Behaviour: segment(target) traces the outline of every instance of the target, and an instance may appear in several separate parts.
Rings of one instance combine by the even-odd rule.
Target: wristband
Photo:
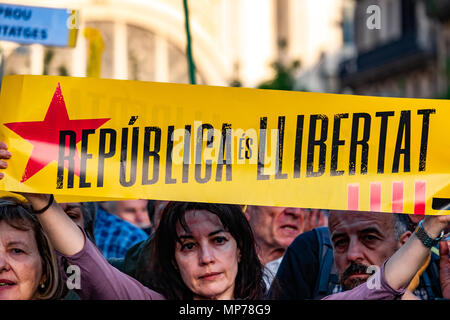
[[[423,220],[421,220],[418,225],[415,231],[416,237],[423,243],[425,247],[430,248],[432,248],[441,238],[443,234],[443,230],[438,238],[434,239],[430,237],[423,227]]]
[[[48,204],[43,208],[39,210],[34,210],[34,207],[32,213],[37,214],[41,214],[43,213],[50,208],[50,207],[53,203],[54,201],[54,196],[55,195],[51,194]]]

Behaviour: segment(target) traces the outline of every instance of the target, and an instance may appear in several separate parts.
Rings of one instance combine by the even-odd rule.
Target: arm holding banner
[[[395,290],[407,286],[427,258],[430,252],[430,248],[425,247],[414,232],[410,239],[386,262],[385,273],[386,280]],[[438,237],[440,233],[447,225],[450,221],[450,216],[427,216],[423,222],[423,228],[430,237],[434,239]]]
[[[85,238],[83,232],[78,227],[54,200],[50,207],[44,213],[37,215],[42,226],[55,249],[62,254],[67,256],[74,255],[82,250],[85,244]],[[50,199],[50,195],[42,194],[31,194],[24,193],[22,194],[32,206],[36,210],[46,207]]]
[[[37,215],[41,224],[46,233],[56,250],[58,255],[62,257],[68,261],[70,265],[75,265],[80,268],[81,284],[81,289],[75,290],[81,299],[92,300],[160,300],[165,298],[162,295],[144,286],[136,280],[121,272],[108,263],[101,253],[95,246],[86,236],[84,232],[73,222],[57,203],[51,200],[50,196],[42,194],[30,194],[24,193],[23,195],[31,204],[34,209],[46,208],[50,201],[52,202],[49,208],[42,213]],[[62,272],[64,279],[66,274]]]
[[[52,200],[51,196],[46,194],[26,193],[21,193],[36,211],[47,208],[43,213],[36,214],[45,232],[58,254],[66,259],[72,265],[78,266],[81,270],[81,289],[76,291],[82,299],[108,300],[127,299],[139,300],[146,299],[164,299],[163,296],[147,288],[136,280],[130,277],[111,266],[96,247],[86,236],[83,232],[69,217],[63,210],[59,204]],[[0,141],[0,159],[9,159],[11,155],[7,149],[7,145]],[[0,169],[6,168],[8,164],[4,161],[0,160]],[[5,175],[0,172],[0,180]],[[62,271],[63,278],[67,275]]]

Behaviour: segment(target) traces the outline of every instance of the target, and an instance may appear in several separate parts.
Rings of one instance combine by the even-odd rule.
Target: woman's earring
[[[39,286],[43,289],[45,288],[45,284],[43,283]]]

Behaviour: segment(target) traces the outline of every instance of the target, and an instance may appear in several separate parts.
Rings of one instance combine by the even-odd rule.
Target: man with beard
[[[366,282],[371,274],[367,270],[369,266],[379,266],[392,255],[408,240],[412,233],[407,228],[403,215],[370,212],[332,211],[329,217],[329,227],[334,254],[335,262],[339,276],[340,283],[343,290],[350,290],[362,283]]]
[[[368,272],[368,266],[379,266],[396,252],[409,238],[414,230],[415,225],[406,214],[394,214],[369,212],[331,211],[328,220],[329,230],[320,242],[317,235],[325,233],[315,230],[299,235],[288,248],[279,269],[268,295],[270,299],[296,300],[309,299],[319,299],[330,294],[351,289],[367,281],[372,272]],[[421,279],[419,287],[413,292],[423,299],[442,297],[439,280],[439,270],[431,272],[432,268],[436,267],[435,263],[431,263]],[[323,273],[325,251],[326,243],[332,254],[328,262],[329,271],[335,269],[338,280],[334,282],[333,278],[334,274]],[[322,285],[321,281],[323,275],[327,276],[325,292],[318,290]],[[415,298],[409,291],[403,298]],[[422,281],[425,276],[428,281]]]

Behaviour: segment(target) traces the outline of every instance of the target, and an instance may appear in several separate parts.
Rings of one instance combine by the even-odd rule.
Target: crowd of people
[[[441,215],[420,217],[398,214],[241,205],[145,200],[134,200],[91,203],[56,203],[53,195],[22,193],[27,201],[23,202],[13,198],[0,198],[0,299],[96,299],[153,299],[186,300],[201,299],[212,300],[309,299],[362,300],[397,299],[450,299],[450,263],[449,244],[445,234],[449,231],[450,215]],[[4,169],[13,158],[4,143],[0,142],[0,169]],[[78,267],[79,285],[69,286],[71,274],[68,269]],[[0,180],[5,177],[0,171]]]

